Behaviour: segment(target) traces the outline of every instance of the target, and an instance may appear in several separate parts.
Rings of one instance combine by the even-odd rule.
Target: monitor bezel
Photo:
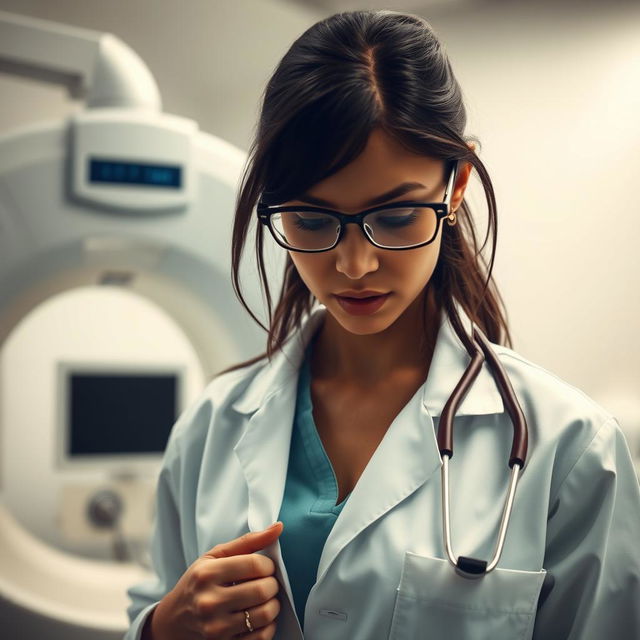
[[[121,454],[89,454],[69,455],[70,428],[68,428],[70,383],[71,375],[80,374],[115,375],[132,375],[136,374],[169,375],[176,377],[176,420],[185,408],[185,389],[186,368],[183,364],[171,363],[100,362],[96,361],[63,360],[57,363],[57,384],[56,395],[57,405],[55,465],[58,469],[77,470],[99,468],[106,471],[118,471],[122,473],[155,472],[163,457],[164,452],[156,452]]]

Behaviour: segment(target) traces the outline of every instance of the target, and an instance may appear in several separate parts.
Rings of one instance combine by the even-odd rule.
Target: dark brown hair
[[[337,13],[312,25],[293,43],[276,68],[265,88],[257,133],[251,145],[236,204],[232,246],[233,287],[243,307],[268,334],[266,352],[223,371],[232,371],[272,356],[300,326],[303,316],[311,310],[315,299],[302,280],[288,254],[278,302],[273,310],[263,253],[265,226],[257,223],[254,208],[260,198],[268,205],[289,201],[350,163],[362,152],[373,128],[381,129],[411,151],[452,162],[470,162],[482,182],[488,206],[489,224],[480,250],[468,203],[464,200],[457,211],[458,225],[444,226],[438,263],[429,283],[439,309],[446,313],[464,344],[471,345],[454,305],[455,300],[493,343],[512,345],[503,303],[491,275],[497,239],[496,203],[493,187],[484,164],[466,143],[478,138],[464,136],[466,113],[461,91],[446,53],[429,23],[419,16],[385,10],[363,10]],[[242,294],[239,279],[240,263],[251,221],[257,224],[255,250],[261,284],[267,304],[269,327],[265,327],[248,306]],[[492,232],[492,249],[489,267],[481,254]]]

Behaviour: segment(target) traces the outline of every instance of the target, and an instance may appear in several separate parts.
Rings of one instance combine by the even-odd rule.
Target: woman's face
[[[431,244],[413,249],[398,251],[380,249],[371,244],[357,225],[347,225],[341,240],[334,249],[320,253],[289,252],[292,260],[306,286],[345,330],[360,335],[377,333],[390,327],[413,303],[418,304],[437,264],[443,228],[442,222],[437,235]],[[405,183],[415,183],[404,193],[378,204],[388,204],[404,200],[414,200],[428,202],[442,202],[448,177],[444,175],[444,164],[442,160],[411,153],[381,130],[377,129],[372,132],[363,152],[351,163],[335,174],[315,185],[300,200],[292,200],[282,204],[302,204],[324,206],[350,215],[366,208],[366,202]],[[337,295],[368,291],[388,294],[378,309],[363,311],[362,306],[342,305]],[[456,209],[462,199],[464,187],[454,189],[451,201],[451,209]],[[460,172],[456,187],[467,180],[470,168],[467,164],[467,169]],[[313,199],[323,199],[323,204]]]

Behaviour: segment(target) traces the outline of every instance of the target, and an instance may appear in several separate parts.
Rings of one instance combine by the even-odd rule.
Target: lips
[[[371,296],[355,297],[349,296],[335,295],[341,307],[351,315],[369,315],[374,313],[383,306],[390,294],[379,294]]]
[[[335,295],[342,298],[361,299],[376,297],[384,295],[389,292],[382,292],[370,290],[364,290],[359,292],[357,291],[346,291]]]

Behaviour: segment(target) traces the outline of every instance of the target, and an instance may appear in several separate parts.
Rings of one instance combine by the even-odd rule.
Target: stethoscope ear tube
[[[517,464],[524,469],[528,446],[528,431],[525,417],[514,391],[502,364],[495,353],[486,337],[478,328],[474,326],[474,338],[480,345],[489,365],[504,403],[512,421],[514,432],[509,462],[510,468]]]
[[[528,432],[525,417],[504,369],[483,333],[474,325],[473,330],[473,343],[475,350],[471,355],[472,359],[445,405],[440,417],[437,440],[442,459],[441,476],[444,545],[448,559],[454,566],[458,574],[467,578],[478,578],[491,571],[496,567],[502,553],[519,474],[526,461],[528,442]],[[453,418],[458,407],[463,400],[480,371],[485,357],[512,422],[514,431],[509,463],[512,471],[507,495],[500,525],[497,543],[492,560],[488,562],[475,558],[463,556],[456,557],[452,549],[450,519],[449,484],[449,460],[453,455]]]
[[[528,446],[528,431],[524,415],[511,384],[501,363],[490,345],[489,341],[478,328],[474,325],[473,332],[475,352],[470,354],[472,359],[445,405],[440,416],[437,440],[440,454],[453,456],[453,421],[456,411],[471,387],[478,375],[486,358],[488,364],[513,425],[514,432],[509,462],[510,467],[517,463],[522,469],[525,465]]]

